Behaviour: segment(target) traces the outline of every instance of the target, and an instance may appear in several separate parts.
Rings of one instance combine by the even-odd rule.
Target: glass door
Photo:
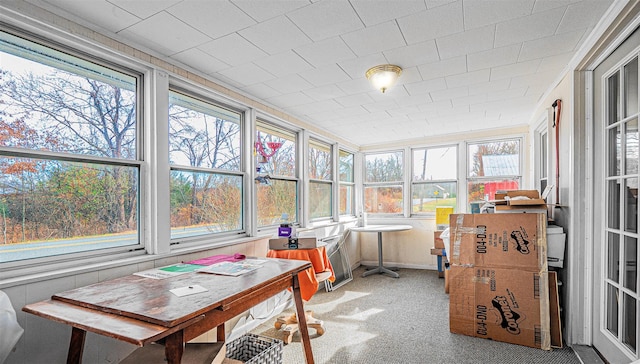
[[[638,190],[639,172],[638,91],[638,49],[631,53],[612,55],[606,64],[608,69],[595,71],[596,94],[601,96],[594,101],[601,104],[595,107],[597,123],[595,130],[599,134],[605,158],[603,164],[595,168],[601,184],[600,192],[596,189],[596,201],[603,201],[599,208],[602,215],[595,235],[601,243],[594,246],[594,312],[593,331],[594,347],[611,363],[627,363],[640,358],[638,351],[638,315],[640,304],[640,296],[638,292]]]

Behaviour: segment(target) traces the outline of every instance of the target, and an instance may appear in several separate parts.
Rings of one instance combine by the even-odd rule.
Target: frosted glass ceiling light
[[[376,89],[379,89],[383,93],[390,87],[394,84],[402,72],[402,68],[396,65],[386,64],[384,65],[380,65],[373,67],[366,71],[365,75]]]

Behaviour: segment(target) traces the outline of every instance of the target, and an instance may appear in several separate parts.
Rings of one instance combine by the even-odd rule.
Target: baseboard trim
[[[433,270],[437,270],[437,266],[429,265],[414,264],[410,264],[391,262],[385,262],[383,266],[411,269]],[[362,266],[373,267],[378,265],[378,261],[367,261],[363,260],[358,264],[354,267]]]
[[[598,354],[593,347],[584,345],[573,345],[571,347],[582,364],[606,364],[601,358]]]

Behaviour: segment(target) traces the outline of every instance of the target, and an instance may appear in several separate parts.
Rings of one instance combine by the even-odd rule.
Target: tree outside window
[[[365,154],[365,161],[364,196],[364,211],[368,213],[403,214],[403,179],[404,174],[403,151],[396,151],[394,152],[377,153]]]
[[[82,59],[46,46],[0,31],[0,213],[1,244],[18,244],[11,252],[0,254],[0,263],[5,262],[121,247],[139,245],[139,193],[140,163],[138,159],[138,85],[140,76],[100,64],[98,60]]]
[[[298,184],[296,164],[296,150],[297,134],[258,120],[256,128],[256,141],[255,150],[257,175],[256,186],[258,227],[272,226],[281,223],[283,214],[287,216],[288,222],[293,223],[298,222]]]
[[[169,91],[169,161],[171,168],[170,195],[171,217],[171,238],[174,239],[208,234],[242,230],[243,226],[243,216],[242,212],[243,200],[240,150],[241,132],[241,117],[240,113],[177,91]]]
[[[444,206],[456,208],[457,204],[457,146],[444,146],[446,147],[423,148],[413,150],[412,193],[412,214],[435,213],[437,206]]]
[[[344,215],[355,216],[355,194],[354,171],[354,154],[340,149],[339,154],[338,170],[339,176],[339,214]]]
[[[331,147],[329,144],[314,140],[310,140],[308,151],[309,175],[309,185],[310,219],[326,218],[330,218],[332,214],[332,198],[333,194],[332,167],[332,158]]]

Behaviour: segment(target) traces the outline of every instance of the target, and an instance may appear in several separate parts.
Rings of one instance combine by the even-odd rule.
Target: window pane
[[[332,171],[331,150],[329,145],[314,141],[310,141],[309,146],[309,178],[313,179],[332,180]]]
[[[436,210],[436,206],[449,206],[454,208],[454,212],[457,205],[456,200],[457,182],[443,182],[439,183],[430,183],[414,184],[412,194],[412,213],[434,213]]]
[[[296,177],[296,138],[295,134],[284,130],[273,128],[264,124],[260,123],[257,126],[257,133],[255,146],[258,163],[259,173],[265,173],[274,176]]]
[[[609,176],[619,176],[621,169],[621,127],[616,127],[609,129],[608,134],[608,152],[609,150],[608,166]]]
[[[367,154],[365,157],[366,174],[365,179],[366,182],[388,182],[403,181],[403,151],[398,151],[396,152],[373,154]]]
[[[637,202],[638,196],[638,178],[629,178],[625,180],[625,189],[624,203],[625,211],[625,231],[630,232],[637,232],[638,206]]]
[[[614,229],[620,229],[620,180],[611,180],[607,182],[608,188],[607,194],[608,198],[608,209],[607,213],[608,219],[608,227]]]
[[[448,180],[453,180],[457,179],[457,149],[453,146],[448,147],[419,149],[413,151],[413,181]]]
[[[403,209],[403,191],[402,186],[382,186],[380,187],[370,186],[364,188],[364,208],[366,212],[373,213],[402,213]]]
[[[6,72],[0,79],[0,112],[4,113],[0,126],[5,134],[0,140],[0,145],[23,148],[123,159],[136,159],[137,97],[136,93],[137,81],[135,77],[74,57],[4,33],[0,31],[0,70]]]
[[[638,254],[637,245],[637,238],[629,237],[625,237],[624,258],[624,287],[630,289],[633,293],[637,292],[637,252]]]
[[[633,60],[624,67],[625,81],[625,117],[628,117],[638,113],[638,58],[636,58]]]
[[[501,180],[477,181],[468,182],[468,202],[491,200],[495,199],[495,194],[497,191],[508,190],[515,190],[519,189],[519,179],[499,179]]]
[[[339,152],[339,181],[346,182],[354,182],[354,178],[353,174],[354,170],[354,154],[341,150]]]
[[[606,327],[617,339],[618,335],[618,297],[619,293],[617,288],[607,283],[606,302],[606,307],[604,311],[606,314]]]
[[[637,174],[638,172],[639,149],[638,140],[638,119],[632,119],[625,123],[625,143],[626,147],[625,160],[625,174]]]
[[[22,149],[26,156],[22,158],[0,154],[0,176],[3,185],[0,203],[3,247],[11,246],[11,252],[3,251],[0,255],[0,262],[36,258],[123,247],[125,251],[140,246],[138,233],[140,170],[137,161],[138,139],[138,74],[99,64],[98,60],[86,60],[0,31],[0,146]],[[45,151],[47,156],[43,159],[35,154],[29,156],[33,151]]]
[[[2,247],[10,247],[10,251],[1,251],[0,262],[13,261],[138,244],[138,222],[139,176],[137,167],[104,165],[89,163],[77,163],[25,158],[0,158],[2,192],[0,199],[0,210],[3,234],[0,238]]]
[[[608,99],[606,107],[608,111],[607,117],[608,115],[607,125],[611,125],[619,120],[619,110],[620,94],[619,86],[620,80],[619,81],[620,76],[618,71],[610,77],[607,82],[608,92],[607,91]]]
[[[212,104],[204,102],[192,97],[171,91],[169,95],[169,140],[170,146],[169,157],[170,163],[174,165],[213,168],[238,171],[241,167],[240,162],[240,143],[241,139],[240,126],[241,117],[240,113],[234,112]]]
[[[311,219],[327,217],[331,217],[332,187],[332,183],[313,182],[309,182],[310,204],[310,215]]]
[[[339,215],[355,215],[354,205],[355,197],[355,186],[353,185],[340,184],[339,199]]]
[[[242,229],[242,177],[211,173],[184,171],[175,171],[171,171],[171,224],[172,230],[171,235],[172,239],[209,234],[218,232],[238,230]]]
[[[279,224],[283,213],[288,214],[290,222],[298,222],[297,209],[297,182],[288,180],[278,180],[272,179],[269,184],[257,184],[257,218],[259,227]]]
[[[468,173],[468,177],[483,177],[506,176],[520,176],[520,144],[518,140],[508,140],[504,141],[476,144],[469,144],[468,151],[469,168]]]
[[[635,354],[637,349],[636,344],[637,329],[636,328],[637,323],[636,318],[636,310],[637,302],[635,298],[625,293],[624,295],[623,310],[623,333],[622,342]]]
[[[339,154],[339,161],[338,170],[340,183],[339,186],[339,215],[346,215],[355,216],[355,186],[353,185],[354,179],[354,154],[348,152],[340,149]],[[341,183],[343,182],[350,182],[348,183]]]
[[[607,248],[607,278],[617,283],[619,282],[620,262],[619,263],[620,241],[620,235],[613,233],[608,233]]]

